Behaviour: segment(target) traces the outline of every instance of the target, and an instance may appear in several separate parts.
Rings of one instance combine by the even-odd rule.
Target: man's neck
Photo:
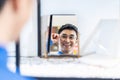
[[[9,40],[7,35],[5,34],[8,34],[3,31],[5,30],[1,28],[5,26],[3,24],[2,26],[0,22],[0,44],[7,44]]]
[[[10,40],[10,36],[9,38],[10,34],[9,27],[10,26],[8,21],[5,19],[4,18],[0,13],[0,43],[5,44],[7,44]],[[7,28],[8,28],[8,29],[7,30]]]
[[[0,13],[0,43],[2,43],[6,44],[10,41],[11,41],[12,32],[11,32],[13,24],[14,24],[13,21],[14,17],[12,16],[14,15],[11,9],[12,6],[10,5],[6,2],[5,7],[4,6]]]

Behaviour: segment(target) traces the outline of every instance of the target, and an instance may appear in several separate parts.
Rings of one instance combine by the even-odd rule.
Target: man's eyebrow
[[[74,34],[70,34],[70,36],[76,36]]]
[[[64,33],[64,34],[61,35],[68,35]]]
[[[76,36],[74,34],[70,34],[69,36]]]
[[[76,36],[74,34],[70,34],[70,35],[67,36]],[[68,35],[64,33],[65,34],[62,34],[63,36],[66,35],[64,36]]]

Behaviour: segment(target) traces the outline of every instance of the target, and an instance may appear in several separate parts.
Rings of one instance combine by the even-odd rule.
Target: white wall
[[[20,49],[21,53],[21,56],[37,56],[37,4],[35,0],[34,0],[34,4],[33,2],[34,6],[33,9],[32,14],[29,20],[25,25],[25,26],[21,33],[20,40],[20,45],[21,51]]]

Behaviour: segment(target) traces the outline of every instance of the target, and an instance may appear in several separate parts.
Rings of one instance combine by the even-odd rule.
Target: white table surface
[[[115,57],[100,55],[96,54],[92,54],[92,55],[82,57],[78,59],[72,59],[74,58],[68,59],[43,59],[38,57],[28,58],[21,58],[21,64],[20,68],[21,72],[22,75],[38,77],[67,77],[84,78],[120,78],[120,59]],[[14,62],[16,61],[12,58],[9,58],[8,63],[8,67],[11,71],[15,72],[15,67]]]

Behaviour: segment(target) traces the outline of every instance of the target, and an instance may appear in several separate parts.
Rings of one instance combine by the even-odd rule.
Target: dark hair
[[[59,35],[62,31],[67,29],[68,30],[74,30],[75,31],[77,36],[78,36],[78,29],[75,25],[71,24],[64,24],[66,25],[62,25],[60,29],[59,28],[58,33]]]
[[[1,11],[6,1],[7,0],[0,0],[0,11]]]

